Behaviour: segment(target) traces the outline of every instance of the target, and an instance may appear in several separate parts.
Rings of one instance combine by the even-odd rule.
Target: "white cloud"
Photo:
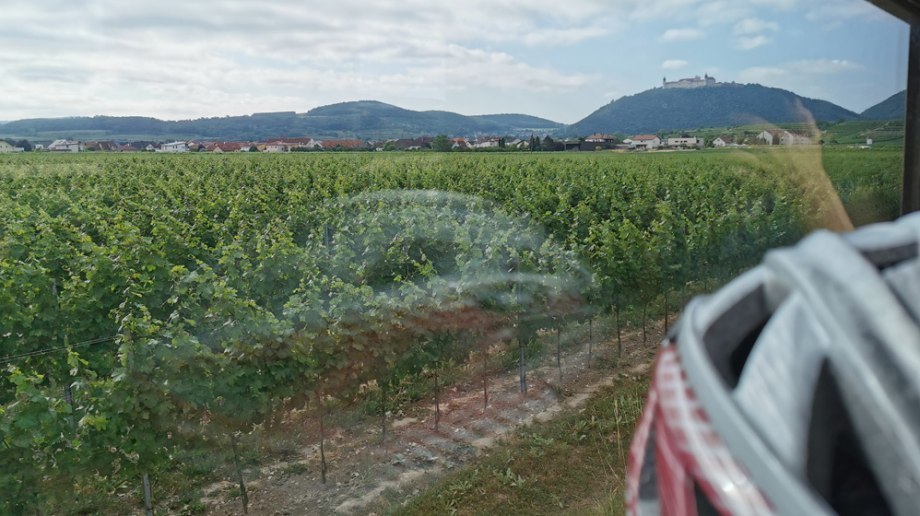
[[[754,35],[769,31],[779,31],[779,25],[774,22],[768,22],[758,18],[747,18],[738,22],[734,27],[734,34],[739,36],[744,35]]]
[[[867,68],[860,63],[844,59],[822,58],[815,59],[790,61],[767,66],[754,66],[744,69],[739,75],[739,81],[759,84],[789,90],[805,97],[816,98],[830,101],[857,111],[865,109],[865,95],[854,95],[849,93],[854,86],[864,84],[866,91],[878,91],[880,82],[888,79],[867,73]],[[893,92],[894,87],[889,86]]]
[[[801,79],[808,77],[829,76],[849,72],[861,71],[865,68],[861,65],[847,60],[824,58],[820,59],[791,61],[777,66],[764,66],[750,67],[742,71],[740,75],[742,82],[749,82],[767,84],[779,84],[776,82],[794,78]]]
[[[97,0],[80,4],[61,2],[54,9],[22,6],[5,13],[0,22],[0,91],[17,102],[0,102],[0,119],[91,114],[138,114],[174,118],[187,118],[277,110],[304,110],[323,103],[366,98],[395,101],[413,98],[419,108],[440,102],[459,91],[481,90],[480,97],[505,93],[510,101],[528,96],[520,93],[568,92],[583,86],[591,79],[583,73],[558,70],[544,61],[531,62],[503,48],[507,46],[558,47],[602,37],[620,26],[608,4],[600,0],[575,0],[562,9],[549,0],[468,1],[461,4],[411,0],[367,3],[359,0],[338,0],[333,9],[317,2],[281,1],[256,5],[240,0],[226,0],[188,4],[174,0],[138,3],[127,9],[114,0]]]
[[[673,70],[680,69],[686,67],[689,63],[684,60],[669,59],[664,61],[661,65],[661,68],[665,70]]]
[[[784,78],[789,75],[789,71],[781,67],[749,67],[741,72],[739,76],[741,82],[746,83],[756,83],[768,85],[774,84],[776,80]]]
[[[678,29],[670,29],[664,32],[660,38],[661,41],[666,42],[682,42],[698,40],[704,38],[705,34],[702,30],[691,28],[682,28]]]
[[[755,36],[738,38],[737,41],[739,47],[744,50],[752,50],[760,47],[768,43],[769,43],[769,39],[762,35]]]
[[[832,59],[822,58],[824,59],[801,60],[792,62],[787,65],[789,69],[797,73],[817,75],[829,75],[852,71],[864,70],[863,66],[848,60],[842,59]]]
[[[854,19],[876,9],[863,0],[648,0],[570,0],[563,6],[556,0],[468,0],[464,2],[338,0],[333,6],[314,0],[277,0],[257,4],[244,0],[136,2],[128,9],[118,0],[47,1],[40,6],[19,2],[0,18],[0,119],[85,114],[142,114],[173,119],[275,110],[303,110],[326,103],[363,98],[377,99],[415,109],[444,108],[461,112],[486,112],[486,106],[511,111],[529,111],[561,120],[592,107],[590,101],[613,89],[627,95],[648,86],[645,72],[688,66],[667,45],[704,40],[721,48],[755,49],[768,44],[779,52],[787,42],[776,35],[794,15],[821,21]],[[720,65],[724,81],[736,78],[734,57],[703,50],[692,62],[701,71]],[[647,60],[641,56],[613,57],[632,44],[614,38],[621,32],[649,47]],[[832,60],[814,60],[807,67],[831,71],[848,66]],[[788,74],[799,73],[790,62],[778,67]],[[623,73],[623,58],[638,69]]]

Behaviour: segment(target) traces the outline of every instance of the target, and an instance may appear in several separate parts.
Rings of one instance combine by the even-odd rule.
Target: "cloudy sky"
[[[112,0],[61,1],[51,0],[3,0],[0,35],[0,120],[81,115],[144,115],[173,120],[272,111],[305,111],[324,104],[370,98],[412,109],[442,109],[467,114],[522,112],[572,124],[612,100],[658,86],[665,75],[670,80],[709,73],[721,81],[752,82],[789,89],[805,96],[826,99],[858,112],[905,88],[908,27],[862,0],[465,0],[457,3],[434,0],[241,1],[225,0],[123,2]]]

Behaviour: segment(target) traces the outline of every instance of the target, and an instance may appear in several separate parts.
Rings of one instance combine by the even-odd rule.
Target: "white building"
[[[475,143],[472,147],[481,149],[486,148],[496,148],[500,147],[500,140],[496,138],[491,138],[489,139],[481,140]]]
[[[812,144],[812,138],[808,135],[801,133],[795,133],[788,131],[783,131],[783,132],[780,138],[780,144],[788,146],[795,145],[808,145]]]
[[[701,149],[703,148],[705,143],[703,138],[693,137],[679,137],[677,138],[668,138],[666,145],[673,148],[676,147],[681,147],[688,148],[695,147]]]
[[[272,142],[266,144],[264,152],[269,153],[282,153],[289,152],[289,147],[286,143],[282,142]]]
[[[55,141],[48,146],[47,150],[53,152],[82,152],[86,150],[83,142],[60,139]]]
[[[628,140],[631,149],[642,150],[650,150],[659,148],[662,144],[661,139],[655,135],[639,135],[633,137]]]
[[[663,79],[662,87],[665,89],[691,89],[718,86],[718,84],[715,78],[711,77],[706,74],[703,78],[696,76],[692,78],[686,78],[676,81],[668,82],[666,78]]]
[[[159,149],[156,150],[156,152],[167,153],[180,153],[189,152],[187,142],[182,142],[178,141],[161,145]]]
[[[0,153],[24,152],[24,148],[20,147],[15,147],[7,142],[0,139]]]
[[[734,143],[733,138],[726,136],[721,136],[713,140],[713,147],[717,148],[721,148],[735,144]]]
[[[811,136],[801,133],[794,133],[787,130],[779,131],[767,131],[765,130],[757,135],[757,140],[768,145],[782,145],[786,146],[801,145],[809,145],[813,143]]]
[[[585,138],[585,143],[615,143],[616,139],[614,136],[605,134],[595,133]]]
[[[781,133],[774,131],[769,131],[765,130],[758,134],[756,138],[758,142],[768,145],[774,145],[774,142],[779,140]]]
[[[296,149],[303,149],[314,150],[322,147],[322,142],[313,138],[307,137],[302,138],[286,138],[282,140],[272,140],[266,144],[264,152],[273,153],[279,153],[290,152]]]

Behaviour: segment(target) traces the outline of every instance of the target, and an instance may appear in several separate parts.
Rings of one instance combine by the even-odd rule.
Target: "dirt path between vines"
[[[434,407],[419,404],[406,411],[412,416],[392,421],[382,443],[379,421],[369,420],[356,425],[327,428],[326,455],[329,466],[326,485],[320,483],[319,435],[300,449],[300,460],[280,460],[246,472],[249,493],[249,513],[260,515],[341,514],[377,514],[394,508],[426,488],[443,475],[468,463],[503,437],[530,423],[548,421],[564,410],[579,407],[601,388],[614,382],[623,374],[638,375],[647,371],[663,331],[663,324],[648,328],[648,343],[643,345],[641,328],[623,330],[623,358],[616,364],[616,338],[593,343],[592,364],[588,367],[588,344],[570,345],[562,356],[562,379],[561,384],[554,353],[548,353],[540,363],[527,371],[528,392],[521,396],[517,369],[492,376],[488,379],[489,407],[483,408],[483,392],[481,380],[475,377],[442,392],[440,428],[434,429]],[[236,484],[222,480],[204,489],[208,514],[243,514]]]

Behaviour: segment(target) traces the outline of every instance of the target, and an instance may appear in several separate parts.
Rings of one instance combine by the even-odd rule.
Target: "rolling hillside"
[[[726,84],[714,87],[695,89],[653,89],[635,95],[622,98],[602,107],[584,119],[568,128],[567,133],[582,135],[597,132],[631,134],[672,130],[735,126],[762,123],[782,124],[807,121],[808,116],[802,108],[808,111],[819,121],[835,121],[859,118],[856,113],[826,101],[805,98],[785,90],[757,85]]]
[[[868,109],[861,114],[862,118],[870,120],[903,120],[906,110],[906,89],[894,95],[874,106]]]
[[[373,100],[346,102],[319,107],[305,113],[283,112],[174,121],[166,121],[148,117],[120,117],[102,116],[21,120],[0,124],[0,138],[23,138],[38,141],[60,138],[89,139],[184,139],[263,140],[286,136],[307,136],[321,138],[389,139],[441,134],[454,136],[556,134],[583,136],[594,133],[639,134],[761,124],[786,124],[807,122],[810,113],[818,122],[837,122],[861,119],[890,119],[902,117],[905,94],[899,94],[868,110],[862,116],[827,101],[805,98],[789,91],[752,84],[742,85],[734,83],[699,89],[653,89],[611,102],[575,124],[568,126],[542,118],[521,114],[498,114],[469,116],[447,111],[415,111]]]
[[[320,107],[303,114],[293,112],[265,113],[242,116],[220,117],[178,121],[167,121],[146,117],[119,117],[103,116],[20,120],[0,125],[0,137],[16,137],[36,140],[62,138],[87,139],[116,139],[143,136],[154,139],[193,138],[236,140],[261,140],[275,137],[303,135],[320,138],[348,138],[371,139],[398,138],[440,134],[467,136],[479,134],[509,135],[530,133],[536,128],[551,131],[564,126],[552,121],[526,115],[511,114],[467,116],[445,111],[414,111],[375,101],[357,101]]]

